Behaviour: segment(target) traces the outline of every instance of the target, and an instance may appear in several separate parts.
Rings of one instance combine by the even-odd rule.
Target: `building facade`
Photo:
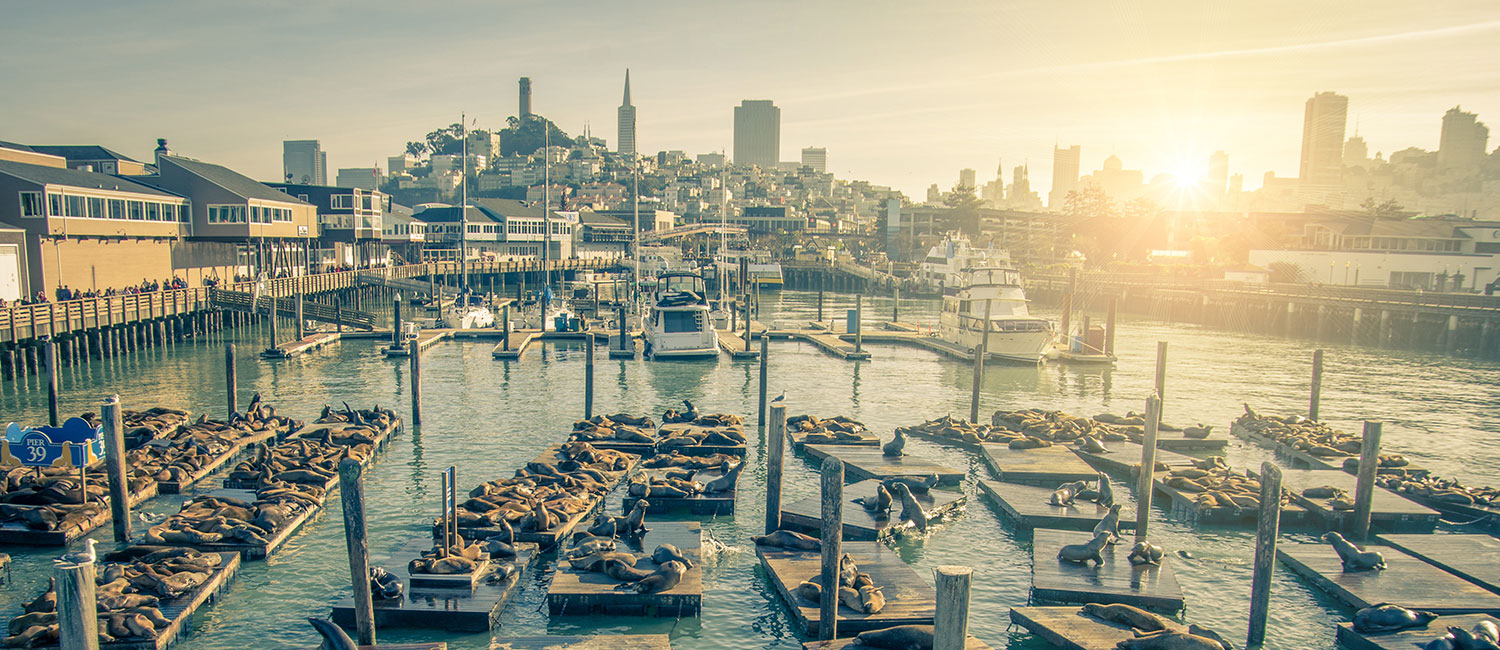
[[[1055,147],[1054,152],[1052,182],[1048,197],[1048,207],[1054,211],[1062,208],[1068,194],[1078,189],[1079,178],[1081,167],[1081,149],[1078,144],[1066,149]]]
[[[1342,181],[1342,154],[1348,107],[1348,98],[1332,92],[1319,92],[1306,101],[1301,149],[1299,180],[1305,188],[1314,193],[1341,186]]]
[[[327,185],[327,157],[318,140],[292,140],[283,142],[283,179],[288,182],[313,185]]]
[[[623,100],[617,111],[617,152],[623,156],[635,156],[637,152],[636,127],[636,110],[631,101],[629,77],[629,70],[627,69],[625,77]]]
[[[775,168],[780,160],[780,109],[770,100],[744,100],[734,110],[734,163],[741,165],[755,165],[764,168]]]
[[[827,170],[827,149],[823,147],[806,147],[801,150],[801,166],[810,168],[814,171],[820,173],[825,173]]]

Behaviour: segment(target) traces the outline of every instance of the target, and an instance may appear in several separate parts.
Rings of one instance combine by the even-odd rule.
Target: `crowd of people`
[[[159,281],[143,279],[140,284],[117,289],[113,287],[102,290],[93,290],[73,289],[66,285],[60,285],[54,290],[52,300],[45,292],[39,291],[32,296],[19,298],[13,301],[0,300],[0,308],[47,303],[54,300],[58,302],[124,295],[131,295],[188,288],[188,282],[178,275],[163,281]],[[201,283],[206,287],[213,287],[219,285],[219,279],[206,276]]]

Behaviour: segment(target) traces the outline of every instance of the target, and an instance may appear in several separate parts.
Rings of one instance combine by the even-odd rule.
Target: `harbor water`
[[[381,642],[445,641],[455,650],[489,648],[494,637],[548,634],[667,633],[678,650],[801,647],[790,618],[758,564],[750,537],[762,532],[765,482],[764,435],[755,436],[759,363],[755,361],[648,362],[607,360],[597,356],[595,412],[653,415],[690,399],[701,411],[744,414],[751,441],[734,517],[702,518],[707,539],[702,617],[678,619],[546,615],[549,559],[531,568],[492,633],[456,634],[432,630],[379,629]],[[365,472],[372,563],[393,566],[392,551],[426,534],[439,509],[440,470],[456,464],[460,489],[511,474],[547,445],[562,441],[583,413],[583,344],[542,344],[514,363],[492,360],[490,342],[441,342],[423,356],[424,423],[407,427]],[[1145,320],[1121,320],[1117,337],[1118,366],[1112,370],[1062,365],[988,367],[982,388],[982,419],[998,409],[1046,408],[1082,415],[1143,409],[1152,386],[1157,340],[1170,343],[1164,409],[1167,422],[1212,424],[1223,437],[1246,403],[1265,414],[1306,413],[1312,342],[1246,335]],[[324,404],[392,407],[405,417],[409,411],[407,362],[384,359],[373,340],[348,341],[291,361],[263,362],[255,354],[266,345],[265,331],[250,329],[63,370],[62,413],[94,412],[104,394],[119,393],[125,408],[168,406],[224,417],[222,341],[238,340],[241,405],[257,390],[283,414],[310,421]],[[1321,409],[1324,420],[1355,433],[1364,419],[1385,421],[1383,446],[1441,474],[1484,485],[1497,481],[1500,364],[1399,351],[1328,346]],[[771,396],[785,392],[788,414],[849,415],[889,440],[893,427],[968,412],[972,367],[923,350],[870,344],[871,361],[855,363],[833,359],[809,344],[775,341],[769,359]],[[339,501],[336,497],[270,561],[249,561],[218,601],[199,611],[178,647],[186,650],[315,647],[318,640],[305,618],[328,615],[331,604],[351,593]],[[970,633],[998,648],[1045,648],[1049,645],[1008,624],[1008,607],[1028,604],[1031,545],[977,493],[976,480],[993,478],[976,455],[912,438],[906,452],[966,470],[967,510],[922,538],[893,542],[900,555],[930,582],[934,567],[956,563],[974,568]],[[1187,601],[1186,619],[1243,640],[1247,622],[1254,531],[1192,527],[1157,509],[1150,538],[1168,550]],[[1332,648],[1334,627],[1353,613],[1279,566],[1272,590],[1268,648]],[[12,549],[14,583],[0,592],[0,610],[11,616],[44,588],[58,549]],[[0,422],[41,423],[47,418],[46,392],[33,377],[29,389],[6,381],[0,391]],[[765,294],[761,322],[802,323],[814,318],[816,293],[787,291]],[[788,450],[784,504],[814,495],[818,485],[816,466]],[[1270,453],[1231,437],[1228,460],[1235,468],[1258,468]],[[901,320],[936,326],[936,301],[902,300]],[[145,506],[146,513],[173,513],[189,495],[159,497]],[[867,322],[890,319],[889,297],[866,300]],[[824,317],[843,316],[854,296],[828,294]],[[113,546],[107,525],[92,535],[107,549]],[[220,483],[215,475],[190,492],[207,491]],[[618,491],[606,501],[612,514],[620,510]],[[1307,533],[1290,533],[1285,540],[1312,540]],[[1117,495],[1133,491],[1116,480]],[[1462,528],[1444,523],[1439,534]]]

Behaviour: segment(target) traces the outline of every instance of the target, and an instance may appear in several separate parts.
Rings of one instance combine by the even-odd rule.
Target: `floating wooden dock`
[[[1384,534],[1377,536],[1377,540],[1407,553],[1436,567],[1479,586],[1493,593],[1500,594],[1500,540],[1488,535],[1476,534],[1435,535],[1430,534]]]
[[[1387,565],[1386,570],[1345,572],[1338,556],[1329,543],[1311,544],[1280,544],[1277,550],[1277,557],[1290,568],[1352,608],[1359,609],[1382,603],[1387,603],[1444,614],[1486,613],[1500,615],[1500,596],[1389,546],[1365,545],[1366,551],[1380,551]]]
[[[737,489],[732,489],[728,491],[708,494],[697,494],[684,498],[671,498],[655,496],[647,498],[649,505],[645,511],[649,514],[661,514],[672,512],[685,511],[701,515],[730,515],[734,513]],[[622,501],[622,512],[630,512],[641,498],[626,494]],[[704,482],[722,477],[722,473],[715,469],[695,473],[694,480],[701,474],[704,478]],[[643,470],[649,475],[655,475],[652,470]]]
[[[8,544],[34,546],[65,546],[87,535],[96,529],[111,521],[111,509],[106,497],[105,501],[89,503],[95,508],[89,515],[68,528],[49,531],[31,530],[21,521],[11,521],[0,524],[0,545]],[[158,482],[150,481],[145,487],[128,495],[132,510],[140,504],[153,498],[158,495]],[[45,506],[12,505],[16,509],[41,508]]]
[[[222,562],[201,585],[181,597],[169,600],[163,599],[158,606],[161,615],[169,621],[169,626],[156,630],[156,635],[150,639],[132,639],[100,644],[101,650],[164,650],[172,645],[186,630],[189,618],[201,607],[213,600],[236,577],[241,561],[237,553],[221,553]],[[58,644],[40,647],[51,649],[58,648]]]
[[[1485,619],[1500,626],[1500,619],[1483,614],[1441,616],[1429,622],[1425,628],[1417,628],[1385,633],[1366,634],[1355,631],[1351,623],[1339,623],[1336,630],[1336,643],[1338,647],[1350,650],[1411,650],[1424,647],[1427,642],[1445,634],[1448,627],[1457,627],[1468,630]]]
[[[973,361],[975,354],[966,346],[961,346],[941,340],[934,335],[925,334],[918,332],[884,331],[873,330],[863,333],[864,343],[875,343],[901,345],[927,350],[948,358],[969,362]],[[992,355],[988,361],[1002,361]]]
[[[856,643],[853,638],[822,641],[812,641],[804,642],[802,646],[803,650],[836,650],[848,648],[853,650],[866,649],[871,646]],[[991,646],[970,635],[966,640],[964,650],[993,650]]]
[[[496,625],[504,605],[519,587],[522,577],[539,554],[536,544],[518,543],[513,546],[517,553],[515,561],[520,570],[515,574],[497,583],[492,583],[484,576],[479,577],[471,590],[467,582],[451,587],[436,587],[414,586],[408,568],[409,561],[432,549],[432,540],[420,538],[410,541],[395,553],[387,570],[401,579],[404,589],[403,599],[393,601],[374,601],[375,624],[380,627],[430,628],[453,631],[474,632],[488,631]],[[353,629],[355,625],[352,598],[343,598],[333,607],[332,620],[342,627]],[[492,571],[496,563],[492,562],[488,569]]]
[[[1165,503],[1158,501],[1158,505],[1173,515],[1195,525],[1237,527],[1256,526],[1259,516],[1259,508],[1216,506],[1209,508],[1198,505],[1195,493],[1185,491],[1166,484],[1161,473],[1153,481],[1154,491],[1168,497]],[[1281,506],[1279,518],[1281,528],[1307,529],[1320,527],[1322,519],[1294,501]]]
[[[1354,510],[1336,510],[1330,506],[1330,499],[1315,499],[1303,496],[1303,490],[1313,487],[1330,486],[1342,489],[1353,496],[1358,478],[1339,470],[1290,470],[1283,470],[1283,487],[1290,495],[1292,502],[1303,506],[1331,530],[1345,530],[1353,520]],[[1374,486],[1372,493],[1371,529],[1386,532],[1433,532],[1440,517],[1439,512],[1410,500],[1400,494],[1379,486]]]
[[[1282,443],[1272,438],[1258,434],[1236,423],[1231,428],[1231,433],[1235,436],[1276,452],[1279,457],[1285,459],[1290,467],[1306,469],[1336,469],[1340,468],[1344,459],[1358,456],[1328,457],[1316,456]]]
[[[781,337],[810,343],[821,351],[839,359],[852,361],[867,360],[871,358],[870,352],[863,350],[856,351],[855,346],[846,341],[853,339],[853,335],[846,335],[842,336],[824,331],[810,330],[790,330],[768,333],[774,337]]]
[[[1095,480],[1098,473],[1069,448],[1058,445],[1033,449],[1013,450],[1004,443],[982,443],[981,454],[995,476],[1001,481],[1054,488],[1063,483],[1080,480]]]
[[[383,350],[386,357],[409,357],[414,345],[419,352],[424,351],[442,341],[453,337],[455,330],[451,329],[426,329],[418,332],[415,341],[407,341],[405,345],[399,348],[388,347]]]
[[[860,572],[869,573],[876,586],[881,588],[887,602],[880,612],[868,615],[842,607],[838,611],[838,635],[851,636],[862,631],[909,624],[932,625],[934,621],[936,592],[923,578],[894,551],[880,542],[851,542],[842,543],[843,551],[851,556]],[[796,629],[803,634],[817,635],[820,616],[818,603],[801,599],[792,592],[803,581],[818,581],[821,570],[821,552],[803,551],[757,546],[756,551],[766,574],[791,612]]]
[[[951,468],[913,455],[890,457],[884,455],[880,447],[836,445],[804,445],[803,449],[809,456],[821,460],[830,457],[837,458],[844,463],[847,480],[884,479],[894,477],[929,477],[936,474],[939,485],[956,485],[964,478],[966,471]]]
[[[447,644],[443,642],[430,642],[426,643],[398,644],[362,645],[355,645],[356,650],[447,650]],[[320,647],[314,648],[296,649],[299,650],[324,650]]]
[[[1181,611],[1186,604],[1171,565],[1171,557],[1163,557],[1160,566],[1134,566],[1126,560],[1132,543],[1127,539],[1103,549],[1104,564],[1099,566],[1078,564],[1057,558],[1059,549],[1064,545],[1085,543],[1092,539],[1091,533],[1037,528],[1033,533],[1032,598],[1036,601],[1076,603],[1120,603],[1171,614]]]
[[[1164,431],[1158,430],[1157,444],[1158,450],[1169,450],[1179,452],[1212,452],[1221,451],[1227,447],[1228,439],[1221,436],[1210,435],[1204,438],[1190,438],[1180,431]],[[1107,447],[1119,443],[1106,443]]]
[[[299,340],[284,342],[262,352],[260,356],[264,359],[289,359],[318,349],[340,340],[342,334],[335,332],[315,332]]]
[[[894,499],[889,515],[867,511],[862,505],[854,502],[855,498],[874,497],[879,480],[865,480],[843,487],[843,540],[870,541],[883,539],[915,530],[915,525],[899,517],[902,507],[899,498]],[[814,496],[784,506],[781,512],[781,526],[816,536],[821,532],[821,496]],[[913,493],[914,497],[935,524],[952,516],[964,507],[967,497],[960,491],[933,488],[926,493]]]
[[[237,540],[233,541],[195,544],[174,543],[174,545],[187,546],[207,552],[234,552],[249,560],[265,559],[274,554],[305,524],[322,510],[322,504],[308,508],[292,519],[279,529],[271,532],[266,544],[256,544]],[[257,494],[253,490],[221,489],[209,492],[208,496],[231,499],[248,503],[255,503]]]
[[[647,519],[648,531],[629,552],[645,555],[634,564],[637,569],[650,572],[659,567],[649,556],[659,544],[668,543],[675,545],[683,555],[693,563],[678,585],[666,591],[652,594],[640,594],[630,589],[619,589],[621,583],[600,572],[576,571],[559,562],[548,590],[547,601],[550,614],[554,616],[564,615],[585,616],[596,614],[651,616],[669,618],[700,615],[702,609],[703,573],[701,546],[701,525],[697,522],[660,522]]]
[[[1141,444],[1125,441],[1113,441],[1104,443],[1109,453],[1094,453],[1073,446],[1068,447],[1090,466],[1110,474],[1134,477],[1141,462],[1143,448]],[[1199,459],[1158,447],[1154,457],[1158,467],[1165,465],[1170,468],[1189,468]]]
[[[1092,502],[1078,500],[1071,506],[1054,506],[1050,504],[1050,497],[1054,489],[1006,482],[980,480],[979,488],[1001,512],[1021,527],[1029,529],[1041,528],[1063,530],[1091,531],[1109,510]],[[1135,522],[1134,509],[1126,510],[1122,502],[1120,526],[1121,531],[1132,529]]]
[[[518,542],[530,542],[538,544],[543,550],[555,547],[561,539],[571,534],[578,525],[596,513],[608,494],[639,462],[639,456],[627,455],[628,465],[614,484],[606,486],[605,491],[592,497],[584,510],[562,521],[556,526],[546,531],[514,531],[514,539]],[[464,526],[461,522],[459,528],[460,534],[466,539],[476,540],[485,539],[503,533],[498,527],[478,527]],[[555,463],[558,459],[557,454],[563,445],[555,444],[545,449],[533,462]],[[442,533],[435,520],[432,529],[435,537]]]
[[[268,430],[263,432],[243,437],[237,440],[232,447],[228,449],[212,462],[191,473],[183,481],[158,481],[158,490],[160,494],[180,494],[183,488],[194,485],[227,463],[238,458],[250,446],[260,442],[273,441],[278,436],[277,432]]]
[[[838,446],[847,446],[880,447],[882,442],[878,435],[867,429],[858,433],[859,438],[855,440],[842,440],[812,443],[812,444]],[[797,451],[801,451],[810,432],[794,430],[794,427],[788,426],[786,431],[788,443]]]
[[[488,646],[489,650],[671,650],[669,636],[664,634],[639,634],[621,635],[606,634],[589,636],[546,636],[524,637],[502,637],[492,638]]]
[[[1114,650],[1119,642],[1135,638],[1134,628],[1118,623],[1106,621],[1083,615],[1079,606],[1030,606],[1010,608],[1010,622],[1024,628],[1038,637],[1063,650]]]

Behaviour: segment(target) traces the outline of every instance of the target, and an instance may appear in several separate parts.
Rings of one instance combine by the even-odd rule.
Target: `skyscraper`
[[[1319,92],[1306,102],[1299,177],[1304,186],[1316,188],[1342,185],[1342,152],[1347,118],[1348,98],[1332,92]]]
[[[1211,191],[1218,195],[1227,191],[1229,174],[1228,169],[1228,155],[1223,151],[1217,151],[1210,155],[1205,181],[1210,187]]]
[[[622,105],[617,110],[618,119],[617,150],[621,155],[635,156],[637,152],[636,129],[636,111],[631,102],[630,89],[629,70],[626,70]]]
[[[1439,168],[1444,169],[1477,170],[1485,156],[1489,131],[1486,125],[1477,121],[1477,114],[1462,111],[1459,106],[1448,110],[1443,117],[1437,159]]]
[[[1081,148],[1077,144],[1067,149],[1054,147],[1053,175],[1051,188],[1048,197],[1048,207],[1055,210],[1061,208],[1068,193],[1077,189],[1080,170]]]
[[[519,98],[518,117],[524,119],[532,114],[531,103],[531,82],[529,77],[519,77]]]
[[[322,151],[319,140],[292,140],[283,142],[284,177],[293,183],[317,185],[327,185],[327,161],[326,152]]]
[[[734,110],[734,163],[745,165],[756,165],[769,168],[774,167],[779,163],[780,109],[770,100],[744,100]]]
[[[801,166],[809,167],[816,172],[823,173],[827,171],[827,150],[823,147],[806,147],[801,150]]]
[[[977,181],[977,175],[976,170],[969,168],[960,169],[959,176],[958,185],[972,188],[976,187]]]

